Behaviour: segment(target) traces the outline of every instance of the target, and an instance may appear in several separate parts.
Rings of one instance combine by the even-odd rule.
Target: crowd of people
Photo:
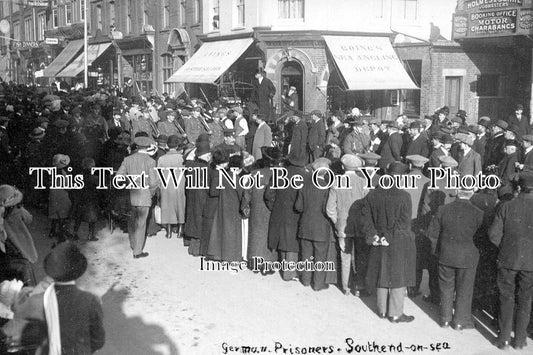
[[[262,113],[261,104],[235,105],[195,98],[124,96],[119,92],[104,89],[52,94],[41,93],[35,88],[3,84],[0,102],[0,146],[1,174],[0,199],[3,203],[3,268],[29,285],[35,284],[32,267],[38,256],[29,236],[19,237],[19,230],[9,229],[10,219],[28,223],[29,213],[20,203],[6,203],[16,187],[25,193],[25,204],[47,209],[50,226],[49,237],[60,244],[66,240],[79,240],[80,223],[88,223],[88,241],[97,241],[96,222],[106,216],[110,226],[117,223],[128,234],[134,259],[150,256],[144,250],[146,239],[163,229],[166,238],[180,237],[192,256],[220,262],[249,261],[251,269],[266,276],[274,271],[265,267],[255,270],[251,260],[327,263],[338,265],[334,270],[280,270],[283,281],[298,281],[318,292],[336,284],[346,295],[377,296],[378,316],[394,323],[411,322],[415,318],[403,313],[404,296],[420,297],[423,269],[428,270],[430,293],[423,298],[440,307],[440,326],[459,330],[473,328],[472,303],[477,304],[490,295],[499,297],[497,312],[500,330],[496,345],[504,350],[511,345],[511,331],[515,331],[514,348],[525,348],[533,294],[533,153],[531,123],[520,104],[509,117],[469,119],[464,110],[451,114],[446,106],[421,119],[410,119],[403,115],[389,121],[361,115],[356,108],[350,112],[285,112],[281,123]],[[495,173],[501,181],[499,189],[449,188],[439,179],[436,189],[428,188],[428,167],[447,167],[460,176]],[[147,175],[147,188],[98,190],[92,167],[112,167],[114,176]],[[416,189],[367,188],[360,167],[379,167],[375,181],[382,175],[419,175]],[[64,179],[80,173],[86,184],[81,190],[57,189],[35,189],[38,175],[27,173],[31,167],[55,167],[53,179]],[[205,188],[185,188],[185,178],[179,184],[164,186],[160,182],[169,178],[169,170],[160,177],[155,168],[192,168],[185,174],[193,181],[207,181]],[[288,178],[303,176],[302,188],[272,189],[272,167],[284,167]],[[219,177],[222,169],[246,178],[264,176],[265,185],[247,189]],[[312,181],[312,174],[326,185],[331,177],[326,168],[350,181],[350,188],[319,189]]]

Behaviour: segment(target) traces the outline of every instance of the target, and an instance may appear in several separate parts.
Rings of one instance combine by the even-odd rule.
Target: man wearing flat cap
[[[523,106],[524,105],[520,104],[515,105],[515,109],[514,113],[509,116],[506,121],[510,126],[515,125],[519,128],[517,133],[521,136],[533,133],[531,129],[531,125],[528,117],[523,114]]]
[[[153,143],[152,138],[139,136],[134,139],[134,143],[137,145],[138,149],[135,153],[125,158],[117,172],[117,176],[138,176],[134,179],[138,186],[130,186],[129,192],[132,211],[128,226],[128,233],[130,241],[130,245],[135,259],[146,257],[148,253],[143,251],[146,238],[146,226],[150,208],[152,205],[152,197],[155,192],[155,188],[159,186],[159,180],[155,170],[156,162],[148,154],[147,150]],[[142,180],[139,176],[141,174],[145,175],[146,188],[141,188]],[[129,181],[126,177],[124,181]]]
[[[473,144],[475,140],[469,135],[460,133],[455,136],[460,141],[461,157],[459,162],[458,171],[461,176],[471,175],[475,176],[482,171],[481,158],[479,154],[472,149]]]
[[[530,319],[532,302],[531,291],[533,287],[533,230],[532,222],[533,218],[533,175],[529,172],[521,172],[519,176],[520,193],[517,198],[503,204],[497,211],[493,222],[489,230],[489,238],[493,244],[499,247],[497,284],[499,292],[500,305],[499,310],[499,336],[495,345],[501,349],[507,349],[510,343],[513,326],[515,335],[513,347],[518,350],[522,349],[527,346],[527,329]]]
[[[315,110],[311,112],[311,126],[308,133],[308,143],[309,161],[310,163],[314,161],[323,155],[323,153],[326,137],[326,131],[325,124],[322,118],[322,114],[319,110]]]

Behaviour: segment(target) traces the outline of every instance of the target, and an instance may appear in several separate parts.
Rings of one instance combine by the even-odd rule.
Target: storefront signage
[[[27,4],[28,6],[39,7],[48,7],[48,0],[28,0]]]
[[[59,43],[59,39],[57,38],[46,38],[45,41],[46,44],[51,44],[49,45],[57,44]]]
[[[37,48],[41,47],[41,42],[35,41],[15,41],[13,42],[12,43],[12,48],[15,49],[20,49]]]
[[[134,80],[137,81],[151,81],[152,79],[152,72],[135,72],[133,75]]]
[[[472,38],[479,38],[520,35],[528,35],[533,34],[533,9],[529,6],[522,6],[530,0],[464,0],[462,6],[459,7],[453,18],[453,39]]]

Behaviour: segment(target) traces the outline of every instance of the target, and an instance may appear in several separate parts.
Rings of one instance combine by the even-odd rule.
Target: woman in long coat
[[[372,244],[369,257],[369,267],[375,270],[375,283],[377,287],[378,313],[383,319],[387,316],[393,322],[411,322],[415,317],[403,315],[403,302],[405,294],[405,288],[415,286],[416,245],[414,235],[411,231],[411,201],[410,196],[406,191],[393,187],[389,189],[383,189],[378,187],[367,195],[363,209],[364,232],[368,244]],[[392,162],[387,173],[393,175],[405,173],[406,169],[404,164],[397,162]]]
[[[214,189],[209,193],[219,195],[218,203],[218,207],[214,215],[213,224],[209,240],[208,255],[215,260],[226,261],[242,261],[242,226],[241,203],[243,191],[238,182],[235,189],[230,184],[227,179],[223,178],[221,180],[222,189]],[[232,176],[231,168],[239,168],[242,172],[243,162],[242,156],[237,155],[230,157],[227,171],[230,176]]]
[[[249,222],[249,234],[247,256],[248,261],[252,261],[254,257],[260,257],[267,261],[273,261],[277,260],[275,252],[268,248],[268,234],[269,222],[271,213],[266,204],[264,199],[265,191],[265,187],[261,188],[253,187],[244,191],[242,206],[243,210],[250,209]],[[263,185],[269,181],[272,173],[270,167],[275,166],[281,157],[281,152],[278,148],[270,147],[264,147],[261,149],[263,158],[258,161],[258,165],[259,169],[252,172],[251,175],[255,180],[260,173],[263,177]],[[264,270],[260,270],[264,274]]]
[[[185,176],[182,176],[177,186],[174,185],[174,181],[170,177],[171,171],[163,171],[163,173],[168,180],[168,184],[166,188],[161,185],[161,224],[165,226],[166,232],[166,238],[171,239],[171,228],[174,223],[180,225],[185,223],[185,210],[186,206],[185,185]],[[178,180],[181,175],[179,168],[183,166],[183,156],[177,150],[182,140],[178,135],[173,135],[168,138],[167,144],[169,151],[158,159],[158,167],[164,168],[175,169],[174,174]]]

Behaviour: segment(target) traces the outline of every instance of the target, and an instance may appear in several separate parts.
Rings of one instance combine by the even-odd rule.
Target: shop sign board
[[[531,5],[531,0],[463,0],[463,6],[453,17],[453,39],[472,38],[479,38],[520,35],[529,35],[533,33],[533,10],[531,6],[523,6],[526,1]]]
[[[28,0],[27,4],[28,6],[37,7],[48,7],[48,0]]]
[[[41,47],[41,42],[37,41],[13,41],[12,44],[12,48],[15,49],[20,49],[37,48]]]

